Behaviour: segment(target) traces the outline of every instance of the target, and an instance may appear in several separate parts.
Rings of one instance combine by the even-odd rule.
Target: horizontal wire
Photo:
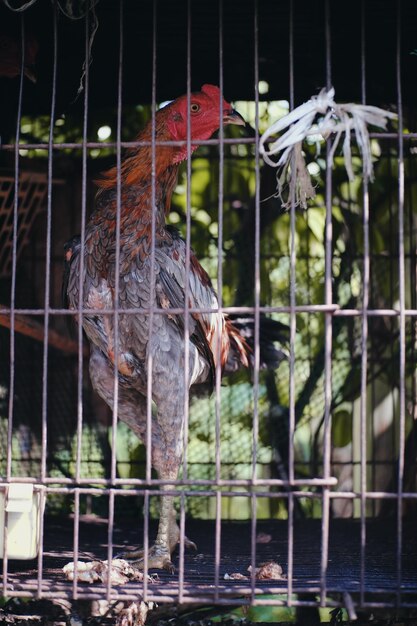
[[[225,145],[255,145],[256,141],[255,137],[225,138],[221,141]],[[57,142],[52,145],[52,150],[73,149],[82,149],[84,144],[81,142]],[[143,140],[139,141],[121,141],[119,145],[123,148],[147,147],[152,146],[152,142],[148,140]],[[107,142],[87,141],[85,145],[89,148],[95,149],[112,148],[116,149],[118,144],[115,142]],[[170,146],[179,147],[188,145],[186,140],[156,140],[154,146]],[[50,147],[48,143],[43,142],[41,143],[22,143],[18,144],[19,149],[41,149],[48,150]],[[220,146],[220,139],[191,140],[191,146]],[[381,139],[387,139],[398,140],[398,133],[382,132],[380,133],[370,133],[370,138]],[[402,133],[402,140],[417,140],[417,133]],[[1,145],[0,150],[13,151],[17,148],[15,143]]]
[[[330,313],[338,317],[366,316],[371,317],[394,317],[399,316],[403,313],[407,317],[417,317],[417,309],[405,309],[401,311],[397,309],[369,309],[365,311],[362,309],[342,309],[338,304],[317,304],[315,305],[298,305],[294,307],[284,306],[259,306],[259,311],[263,313]],[[165,315],[180,314],[184,314],[185,310],[191,314],[209,314],[221,312],[226,314],[253,313],[255,307],[243,306],[226,306],[221,309],[217,308],[170,308],[166,309],[146,307],[147,308],[134,308],[134,307],[123,309],[108,308],[104,309],[81,309],[81,313],[85,315],[113,315],[117,313],[124,315],[142,314],[143,315],[151,313]],[[46,310],[37,308],[14,308],[13,313],[26,315],[43,316]],[[51,308],[47,311],[52,315],[67,315],[74,316],[79,312],[77,311],[60,308]],[[9,315],[13,312],[10,308],[2,307],[0,311],[0,315]]]
[[[123,148],[150,147],[153,145],[158,146],[167,146],[180,147],[188,145],[185,140],[155,140],[154,144],[148,140],[143,140],[139,141],[121,141],[119,145]],[[84,145],[80,142],[63,142],[53,144],[52,149],[81,149]],[[231,145],[249,144],[250,145],[255,144],[254,138],[225,138],[223,143]],[[99,142],[91,141],[86,143],[87,148],[112,148],[117,149],[117,142]],[[207,139],[205,140],[190,140],[190,146],[216,146],[220,145],[219,139]],[[44,143],[18,143],[18,149],[49,149],[49,144]],[[11,151],[16,149],[16,144],[2,144],[1,149]]]
[[[320,487],[324,485],[333,486],[337,484],[337,480],[334,476],[327,479],[318,478],[304,479],[296,479],[289,481],[282,479],[257,479],[256,483],[251,479],[175,479],[166,480],[154,478],[148,480],[136,478],[126,479],[111,479],[90,477],[88,478],[80,478],[77,483],[71,478],[65,478],[46,477],[42,484],[64,484],[72,485],[76,489],[78,489],[77,485],[106,485],[110,486],[117,485],[140,485],[145,487],[150,486],[170,485],[213,486],[287,486],[315,486]],[[9,482],[20,483],[32,483],[38,486],[39,482],[36,478],[28,477],[12,477]]]
[[[251,588],[240,581],[231,586],[229,581],[219,586],[219,591],[222,595],[216,600],[216,605],[234,605],[238,606],[252,604],[259,606],[287,606],[286,601],[277,597],[267,598],[266,595],[284,594],[287,588],[284,580],[280,586],[273,580],[274,584],[257,581],[255,592],[261,596],[251,601]],[[159,604],[171,604],[177,601],[176,596],[178,592],[177,582],[166,582],[158,579],[148,585],[153,592],[148,594],[147,601],[153,601]],[[212,604],[215,593],[214,585],[209,588],[204,583],[200,585],[187,583],[184,589],[184,602],[196,604]],[[128,590],[112,589],[110,596],[112,600],[138,600],[138,594],[142,589],[142,585],[130,582]],[[95,593],[88,588],[84,592],[80,587],[78,598],[94,600],[103,599],[104,585],[97,585]],[[299,583],[293,587],[294,594],[316,594],[320,591],[319,584],[310,583],[303,586]],[[13,589],[13,596],[20,597],[33,597],[30,593],[34,586],[29,582],[18,585],[23,589]],[[396,606],[394,602],[365,601],[362,608],[390,608]],[[62,583],[61,589],[57,591],[48,591],[48,598],[72,597],[66,584]],[[293,599],[292,606],[319,607],[319,601]],[[379,594],[390,595],[391,590],[385,586],[372,586],[368,591],[373,594]],[[329,581],[328,592],[334,594],[343,594],[346,589]],[[328,598],[325,607],[344,607],[344,602]],[[405,608],[417,607],[417,601],[401,604]],[[358,593],[357,583],[353,583],[348,591],[350,593]],[[415,594],[415,588],[408,590],[402,590],[403,594]],[[249,597],[232,597],[244,594]],[[160,595],[154,591],[159,591]]]
[[[325,479],[295,480],[294,482],[285,484],[281,479],[262,479],[254,485],[251,481],[242,479],[214,481],[204,480],[172,481],[155,480],[148,484],[142,479],[126,479],[117,481],[119,488],[112,481],[104,479],[81,479],[77,486],[69,479],[46,479],[42,485],[37,484],[35,479],[13,478],[9,483],[33,483],[35,490],[47,493],[79,493],[85,495],[94,495],[103,496],[113,492],[115,496],[133,496],[146,494],[150,495],[160,495],[160,490],[150,488],[162,485],[169,485],[174,487],[170,490],[165,492],[170,495],[179,495],[183,494],[192,497],[215,497],[219,489],[175,489],[175,486],[182,487],[248,487],[245,491],[234,490],[221,492],[222,497],[236,496],[274,499],[279,498],[288,498],[289,494],[285,492],[260,491],[259,487],[311,486],[322,487],[326,484],[330,487],[336,485],[336,479],[330,479],[326,482]],[[396,492],[377,491],[364,491],[366,497],[374,500],[387,499],[396,499],[398,496]],[[361,499],[361,492],[354,492],[334,490],[328,493],[331,499]],[[322,499],[321,492],[295,490],[291,492],[294,497]],[[403,497],[409,500],[417,500],[417,492],[404,492]],[[102,485],[93,487],[81,485]],[[65,485],[69,486],[47,486],[50,485]]]
[[[224,606],[229,605],[233,606],[249,605],[251,601],[250,597],[226,597],[232,595],[251,595],[251,588],[240,584],[229,587],[221,586],[219,591],[223,594],[216,601],[216,605]],[[215,592],[214,587],[209,590],[205,584],[200,585],[187,584],[184,590],[184,602],[196,605],[212,604]],[[154,592],[148,594],[147,601],[159,604],[174,604],[177,600],[177,587],[175,583],[168,583],[165,579],[162,586],[160,579],[151,584],[151,589],[160,589],[160,595]],[[115,601],[138,601],[138,594],[142,589],[141,585],[130,583],[129,591],[117,590],[112,589],[110,598]],[[266,584],[258,585],[255,592],[261,595],[269,595],[284,594],[287,588],[285,584],[281,586]],[[97,586],[97,592],[92,592],[88,587],[86,591],[80,590],[77,599],[90,600],[103,600],[104,586]],[[276,597],[272,598],[256,598],[253,604],[257,606],[287,606],[286,602]],[[320,591],[318,585],[310,584],[305,586],[297,585],[293,588],[294,594],[316,594]],[[33,583],[25,583],[21,585],[26,590],[13,589],[13,597],[32,598]],[[392,602],[365,601],[361,608],[396,608],[396,604]],[[61,591],[47,591],[49,599],[72,598],[72,593],[65,588],[63,583]],[[318,607],[320,603],[310,600],[298,600],[294,599],[291,605],[297,607]],[[329,583],[328,589],[329,593],[341,595],[347,590],[339,586]],[[331,599],[327,599],[326,608],[344,608],[344,602]],[[372,587],[370,593],[389,595],[387,587]],[[417,602],[402,603],[403,608],[417,608]],[[411,593],[415,594],[415,590],[407,592],[403,589],[402,594]],[[353,589],[348,590],[353,593]]]

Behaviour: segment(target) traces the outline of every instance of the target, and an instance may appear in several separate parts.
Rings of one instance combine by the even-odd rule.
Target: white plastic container
[[[43,486],[31,483],[0,483],[0,559],[4,558],[6,550],[8,559],[15,559],[22,560],[35,558],[39,550],[41,521],[44,510]]]

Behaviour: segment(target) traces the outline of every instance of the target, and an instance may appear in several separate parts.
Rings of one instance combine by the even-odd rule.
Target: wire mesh
[[[374,187],[359,179],[349,188],[328,154],[309,157],[309,164],[319,160],[321,199],[301,215],[292,196],[289,213],[281,216],[279,200],[265,197],[276,181],[261,163],[258,140],[266,118],[279,104],[263,99],[264,53],[273,54],[263,40],[273,8],[256,0],[244,4],[241,21],[233,27],[249,34],[251,88],[248,109],[252,106],[254,127],[245,138],[221,128],[216,139],[193,140],[191,114],[187,115],[185,140],[160,140],[156,119],[161,100],[159,85],[166,52],[163,43],[165,1],[150,3],[147,40],[148,85],[145,97],[135,101],[135,113],[151,120],[151,141],[136,141],[124,125],[124,89],[131,79],[132,2],[120,0],[112,17],[113,106],[107,119],[92,102],[95,87],[94,38],[106,24],[103,3],[90,2],[81,18],[83,82],[78,140],[57,139],[61,88],[63,17],[60,2],[51,3],[49,132],[27,142],[24,135],[26,78],[21,63],[14,142],[3,141],[1,156],[14,156],[13,174],[5,179],[15,186],[0,214],[4,217],[1,277],[11,278],[2,292],[2,325],[1,472],[1,483],[40,483],[50,513],[41,529],[36,572],[25,582],[26,564],[17,567],[3,555],[3,594],[30,597],[132,600],[138,592],[146,600],[160,603],[279,606],[345,606],[352,617],[356,607],[416,607],[414,552],[417,548],[409,526],[415,512],[415,351],[416,283],[413,157],[412,113],[403,109],[404,22],[411,9],[407,2],[391,2],[396,14],[394,59],[396,83],[392,102],[398,114],[397,132],[371,133],[379,163]],[[115,158],[114,266],[120,268],[125,224],[123,165],[126,150],[151,149],[150,169],[147,175],[151,207],[158,206],[158,157],[167,146],[185,146],[190,158],[198,142],[201,151],[187,161],[172,206],[184,228],[183,307],[158,308],[156,274],[152,270],[146,307],[121,305],[124,275],[115,270],[112,306],[86,306],[84,278],[94,179]],[[183,317],[183,341],[176,402],[183,413],[177,436],[184,446],[179,475],[154,476],[152,450],[156,427],[157,398],[162,395],[151,375],[146,377],[143,436],[145,450],[121,422],[125,383],[119,373],[121,318],[127,315],[143,319],[150,346],[163,318]],[[192,399],[187,392],[195,358],[190,337],[196,316],[208,314],[222,326],[223,315],[252,315],[254,341],[251,376],[223,386],[221,360],[223,338],[219,335],[213,349],[215,368],[213,397]],[[105,521],[106,533],[96,551],[110,563],[122,545],[144,544],[143,583],[86,585],[76,579],[68,584],[59,570],[65,561],[54,541],[54,515],[58,511],[72,516],[71,530],[65,532],[65,550],[76,564],[95,554],[84,521],[93,512]],[[147,578],[159,494],[179,503],[179,552],[176,575],[162,575],[163,591]],[[83,322],[91,315],[111,321],[114,344],[110,409],[99,403],[89,381]],[[203,8],[192,0],[178,1],[178,25],[184,36],[182,82],[189,112],[195,83],[204,69],[199,58]],[[231,1],[219,0],[208,22],[218,58],[213,81],[220,86],[220,104],[231,83],[237,99],[242,91],[228,59]],[[281,88],[290,111],[299,101],[300,54],[297,44],[303,8],[297,0],[289,0],[284,11],[287,84]],[[59,303],[59,244],[75,225],[81,234],[77,309],[70,311]],[[341,15],[327,0],[314,9],[322,17],[324,41],[320,80],[329,88],[340,80],[337,65],[341,51],[332,31]],[[288,355],[277,373],[261,370],[263,321],[266,315],[288,323]],[[367,43],[376,7],[363,0],[358,15],[360,62],[352,71],[360,85],[360,102],[369,104],[371,52]],[[219,298],[212,309],[193,305],[193,248],[201,249]],[[59,161],[62,155],[77,162],[76,193],[67,218],[57,216],[54,181],[63,179]],[[52,333],[64,333],[65,322],[77,317],[76,356],[52,346]],[[43,285],[39,297],[21,299],[19,269],[31,268]],[[258,573],[262,557],[282,563],[285,574],[277,581],[260,582]],[[32,207],[23,198],[26,180],[41,180],[45,198]],[[115,140],[94,142],[95,116],[115,125]],[[157,214],[151,211],[149,267],[158,267]],[[188,527],[196,529],[207,555],[188,555],[185,548]],[[43,174],[28,174],[29,151],[48,151]],[[19,15],[20,59],[24,59],[28,39],[26,13]],[[392,518],[385,528],[393,534],[385,557],[377,554],[385,537],[378,520]],[[206,175],[210,181],[203,194],[208,210],[196,208],[198,181]],[[309,536],[315,538],[310,570],[299,560]],[[228,282],[240,261],[251,268],[229,287]],[[40,345],[34,346],[37,337],[28,320],[44,323]],[[196,216],[208,228],[209,244],[201,244],[203,228],[195,229]],[[145,358],[147,372],[154,368],[156,355],[149,350]],[[245,207],[238,196],[245,183],[250,190]],[[383,194],[389,197],[389,211],[377,211]],[[234,177],[232,167],[250,169],[250,180],[240,173]],[[230,578],[233,554],[241,578]],[[354,566],[346,548],[354,535]],[[223,520],[236,517],[247,521],[233,524]],[[150,95],[148,110],[138,106]],[[232,288],[240,292],[241,300],[233,299]],[[286,241],[277,246],[282,227]],[[99,532],[91,516],[91,533]]]

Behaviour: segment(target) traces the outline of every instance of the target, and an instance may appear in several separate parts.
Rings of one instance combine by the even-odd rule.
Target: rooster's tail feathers
[[[255,320],[253,316],[247,315],[230,315],[226,322],[227,329],[230,340],[230,352],[224,370],[226,374],[235,372],[242,367],[255,367]],[[260,359],[259,365],[261,369],[276,369],[282,361],[289,357],[285,348],[289,340],[289,328],[285,324],[261,314],[259,320],[259,335]]]

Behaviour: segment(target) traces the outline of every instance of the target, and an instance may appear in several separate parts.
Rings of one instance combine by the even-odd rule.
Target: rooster
[[[143,442],[147,441],[147,410],[148,376],[152,377],[152,400],[154,404],[151,426],[151,462],[163,484],[161,488],[160,518],[156,540],[148,551],[148,567],[172,570],[171,554],[180,537],[175,518],[172,495],[168,494],[169,482],[177,479],[183,451],[184,417],[185,400],[191,387],[212,382],[217,365],[226,372],[249,366],[251,350],[245,333],[254,320],[233,323],[230,318],[211,310],[218,308],[217,298],[209,277],[191,249],[188,270],[186,243],[177,231],[166,224],[180,163],[188,157],[187,145],[160,145],[165,141],[186,142],[188,121],[190,125],[191,152],[197,148],[197,142],[209,139],[221,123],[245,126],[245,120],[220,95],[219,87],[205,84],[199,92],[180,97],[155,113],[154,128],[157,146],[142,145],[129,151],[122,162],[119,175],[116,166],[101,175],[95,208],[86,226],[82,260],[80,238],[75,237],[66,245],[65,258],[64,294],[70,309],[77,310],[80,304],[80,283],[82,288],[83,327],[90,343],[90,376],[94,388],[111,408],[114,401],[114,375],[118,373],[118,418],[124,421]],[[118,263],[116,268],[116,240],[118,177],[120,181],[120,243]],[[138,141],[150,142],[154,132],[150,121],[138,136]],[[170,309],[186,309],[203,310],[188,314],[188,335],[185,334],[185,313],[170,313]],[[143,550],[128,554],[138,568],[143,567]],[[117,334],[114,325],[114,314],[99,313],[117,307]],[[188,379],[185,378],[186,340],[188,344]],[[276,349],[272,356],[276,365],[283,354]],[[160,310],[150,317],[149,308]],[[151,175],[153,158],[155,175],[154,182]],[[189,299],[185,303],[185,282]],[[186,547],[195,546],[186,538]]]

